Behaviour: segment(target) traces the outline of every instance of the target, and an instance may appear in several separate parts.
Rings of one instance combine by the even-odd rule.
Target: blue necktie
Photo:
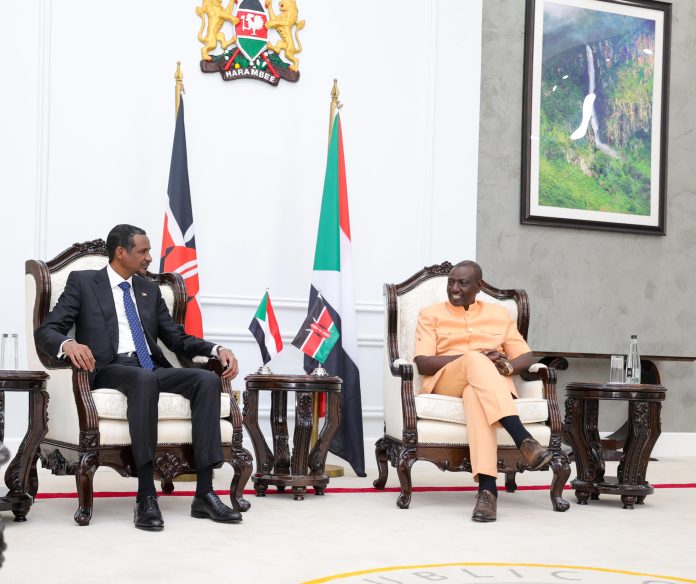
[[[137,356],[142,367],[146,369],[153,370],[154,366],[149,353],[143,329],[130,293],[130,285],[126,280],[118,285],[123,291],[125,311],[135,346]]]

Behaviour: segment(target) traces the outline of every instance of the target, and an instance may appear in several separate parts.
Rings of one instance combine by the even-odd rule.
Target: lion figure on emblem
[[[280,39],[275,45],[268,43],[268,48],[279,54],[284,49],[286,57],[292,62],[290,69],[296,72],[299,68],[299,61],[295,55],[302,51],[302,46],[297,35],[298,31],[302,29],[305,24],[305,20],[297,21],[298,9],[295,0],[280,0],[278,5],[280,10],[279,14],[274,12],[271,0],[266,0],[265,4],[268,10],[270,19],[265,24],[266,29],[275,29],[280,37]],[[294,38],[292,32],[296,26]]]
[[[223,51],[236,42],[236,37],[234,36],[228,41],[221,29],[225,22],[231,22],[234,27],[240,20],[231,14],[235,4],[234,0],[229,0],[228,4],[226,8],[222,8],[222,0],[203,0],[202,6],[196,8],[196,13],[201,19],[201,27],[198,34],[198,40],[205,45],[201,49],[201,55],[204,60],[210,60],[210,51],[215,50],[219,41]],[[207,32],[203,36],[203,32],[206,26],[206,16],[207,18]]]

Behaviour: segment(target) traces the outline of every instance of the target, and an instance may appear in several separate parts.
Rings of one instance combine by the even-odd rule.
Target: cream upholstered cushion
[[[160,420],[157,426],[157,444],[192,444],[192,426],[189,420]],[[100,446],[111,445],[127,445],[131,443],[128,425],[125,421],[117,420],[101,419],[99,424]],[[220,424],[222,443],[231,443],[233,430],[230,422],[221,419]]]
[[[432,444],[463,445],[468,444],[467,428],[466,424],[428,420],[417,421],[418,444]],[[525,424],[525,429],[544,446],[549,446],[551,428],[543,423]],[[498,428],[496,432],[497,436],[497,444],[500,446],[514,448],[514,442],[508,433],[502,428]],[[401,439],[400,435],[394,438]]]
[[[416,406],[417,418],[422,419],[438,420],[466,425],[466,415],[461,398],[444,395],[432,394],[421,394],[414,397]],[[534,398],[521,398],[513,401],[521,420],[523,424],[545,422],[548,418],[548,405],[546,399]]]
[[[103,388],[92,391],[92,396],[100,419],[127,420],[127,399],[124,393],[117,390],[108,388]],[[161,392],[159,396],[158,409],[158,420],[190,420],[191,416],[190,400],[173,393]],[[230,395],[221,392],[221,418],[227,418],[230,413]]]

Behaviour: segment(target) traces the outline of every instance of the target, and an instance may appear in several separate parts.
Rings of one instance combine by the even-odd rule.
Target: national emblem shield
[[[242,0],[237,9],[236,16],[239,20],[235,27],[235,31],[237,38],[237,44],[240,50],[249,61],[252,64],[257,58],[267,47],[268,31],[265,25],[268,19],[265,9],[260,0]]]

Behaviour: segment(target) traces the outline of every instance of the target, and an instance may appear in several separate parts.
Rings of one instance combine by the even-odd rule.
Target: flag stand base
[[[273,373],[269,366],[265,364],[263,365],[257,369],[256,374],[269,375]]]
[[[324,470],[324,474],[331,478],[341,477],[344,476],[344,467],[339,465],[329,464],[325,464]]]

